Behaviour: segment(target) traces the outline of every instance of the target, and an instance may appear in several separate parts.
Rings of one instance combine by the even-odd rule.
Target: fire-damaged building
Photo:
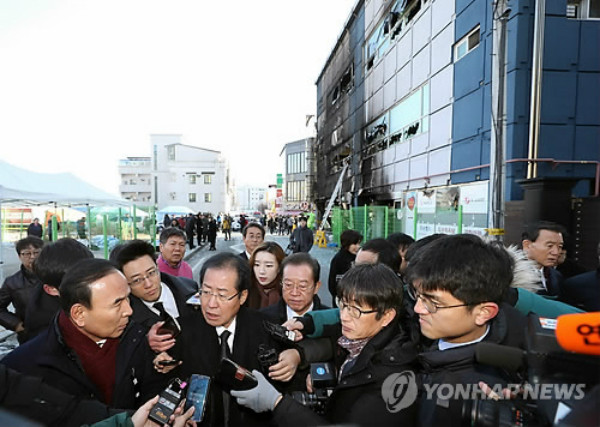
[[[458,209],[477,199],[477,212],[487,218],[481,230],[492,228],[492,216],[500,212],[499,228],[506,229],[506,240],[519,241],[522,225],[536,219],[554,220],[574,230],[575,224],[600,213],[598,200],[600,168],[600,24],[598,5],[592,0],[358,0],[317,80],[317,135],[313,150],[316,161],[314,196],[317,207],[323,212],[343,171],[341,189],[336,192],[336,206],[384,205],[405,210],[408,202],[426,210],[435,205],[435,193],[455,195],[451,204]],[[588,230],[599,239],[600,225],[590,222]]]

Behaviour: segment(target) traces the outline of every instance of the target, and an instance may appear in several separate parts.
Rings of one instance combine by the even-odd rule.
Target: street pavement
[[[238,254],[244,250],[244,246],[241,232],[233,232],[231,241],[225,241],[221,233],[218,234],[216,245],[217,251],[208,251],[209,245],[207,244],[200,248],[197,247],[190,252],[186,254],[186,260],[192,268],[194,280],[199,281],[199,277],[200,271],[205,260],[217,253],[225,251]],[[324,305],[331,306],[331,296],[328,290],[327,284],[329,272],[329,268],[331,260],[338,249],[329,247],[323,248],[314,245],[309,254],[317,259],[321,267],[320,277],[321,283],[321,287],[318,292],[319,297]],[[266,241],[273,241],[279,244],[285,250],[289,241],[289,236],[281,236],[268,234],[264,237]]]

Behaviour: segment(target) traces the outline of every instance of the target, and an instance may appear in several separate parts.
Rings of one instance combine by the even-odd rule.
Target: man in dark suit
[[[574,276],[566,280],[563,285],[563,301],[574,306],[581,308],[587,311],[600,311],[600,242],[597,247],[597,253],[599,265],[597,269]]]
[[[242,230],[243,241],[245,246],[245,250],[238,255],[248,261],[251,257],[252,253],[259,245],[263,243],[265,234],[265,229],[260,223],[256,222],[249,222]]]
[[[262,312],[272,319],[274,323],[282,324],[291,318],[303,316],[306,312],[330,308],[322,304],[317,294],[321,284],[319,279],[320,275],[320,266],[317,260],[308,254],[304,253],[297,253],[289,256],[284,259],[281,267],[282,271],[282,298],[276,303],[262,309]]]
[[[157,334],[158,327],[171,318],[177,323],[178,319],[193,312],[195,308],[185,302],[199,290],[196,282],[190,279],[171,276],[158,270],[155,251],[151,244],[141,240],[133,240],[116,248],[111,254],[111,258],[126,277],[131,289],[130,301],[133,312],[131,318],[145,327],[148,334],[149,343],[152,349],[158,352],[167,350],[175,345],[175,338],[170,334]]]
[[[556,265],[564,245],[563,235],[565,229],[560,225],[555,223],[544,221],[540,221],[530,226],[523,234],[522,244],[523,250],[529,259],[535,261],[538,265],[542,282],[544,289],[538,292],[540,294],[555,297],[561,300],[563,277],[554,267]]]
[[[240,257],[234,254],[225,252],[216,255],[205,261],[200,274],[201,288],[201,311],[181,319],[183,351],[183,363],[181,367],[183,376],[195,373],[215,377],[219,370],[223,358],[227,357],[248,370],[261,369],[257,354],[258,347],[262,344],[277,350],[277,346],[263,327],[263,321],[267,318],[260,313],[242,306],[247,298],[250,279],[250,270],[248,264]],[[240,406],[225,392],[218,381],[213,381],[209,394],[205,425],[215,426],[230,425],[269,425],[270,415],[258,414]],[[287,361],[288,357],[296,357],[292,351],[285,351],[279,354],[279,362],[268,370],[270,378],[276,380],[290,380],[296,370]]]

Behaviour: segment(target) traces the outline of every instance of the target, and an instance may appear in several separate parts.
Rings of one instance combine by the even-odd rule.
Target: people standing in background
[[[312,249],[314,239],[312,230],[307,227],[307,217],[299,217],[299,225],[293,232],[290,238],[290,243],[292,247],[293,253],[303,252],[307,253]]]
[[[28,228],[27,229],[27,235],[37,237],[41,239],[43,235],[43,228],[41,224],[39,222],[39,218],[34,218],[33,222],[29,224]]]
[[[224,235],[224,241],[231,240],[231,218],[229,215],[225,215],[222,222],[222,231]]]
[[[39,237],[34,236],[30,236],[20,240],[16,243],[15,248],[21,262],[20,269],[14,274],[6,278],[0,292],[0,325],[16,332],[19,343],[23,343],[26,339],[25,334],[24,321],[26,313],[26,309],[34,289],[43,285],[33,270],[33,265],[35,260],[40,253],[44,243]],[[12,303],[14,309],[14,313],[8,310],[8,306]]]
[[[208,224],[208,228],[207,237],[210,244],[209,250],[212,251],[216,251],[216,239],[217,235],[218,225],[215,219],[211,215],[209,218]]]
[[[194,215],[191,212],[186,219],[185,230],[187,237],[188,244],[190,248],[190,250],[195,248],[194,247],[194,231],[196,227],[196,223]]]
[[[330,265],[328,283],[328,288],[332,297],[332,301],[335,301],[337,293],[337,285],[342,276],[352,267],[363,238],[362,234],[354,230],[349,229],[342,232],[340,237],[341,249],[331,260]]]

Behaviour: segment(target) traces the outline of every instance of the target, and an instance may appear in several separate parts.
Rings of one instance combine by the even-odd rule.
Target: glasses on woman
[[[345,310],[347,311],[349,316],[355,319],[359,319],[363,314],[367,314],[374,313],[378,312],[378,310],[363,310],[355,306],[346,303],[342,301],[339,301],[339,305],[340,311]]]

